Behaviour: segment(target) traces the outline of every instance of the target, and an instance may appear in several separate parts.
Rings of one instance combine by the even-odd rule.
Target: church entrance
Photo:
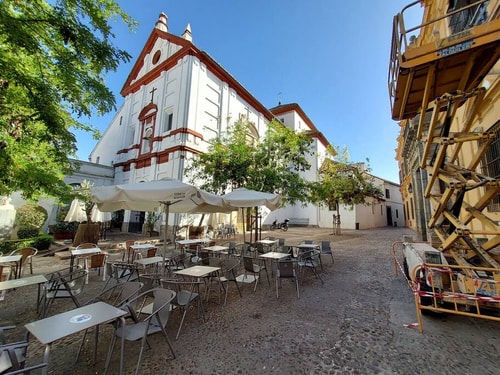
[[[130,216],[130,220],[128,228],[128,232],[131,233],[142,233],[142,230],[145,218],[145,212],[139,211],[131,211]]]

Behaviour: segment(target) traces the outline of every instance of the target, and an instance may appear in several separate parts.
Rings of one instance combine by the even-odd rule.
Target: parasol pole
[[[163,255],[163,265],[165,266],[166,259],[167,245],[167,240],[168,236],[167,235],[168,225],[169,209],[171,202],[160,202],[164,205],[165,219],[165,226],[163,234],[163,248],[164,246]]]
[[[246,244],[245,237],[245,222],[246,218],[245,216],[244,209],[242,206],[242,222],[243,238],[243,244],[244,244],[243,248],[245,248]]]

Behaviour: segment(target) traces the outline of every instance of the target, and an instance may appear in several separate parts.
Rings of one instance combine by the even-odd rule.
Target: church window
[[[173,124],[173,113],[171,109],[166,111],[164,120],[163,125],[162,132],[164,132],[164,133],[172,130]]]
[[[153,56],[152,61],[153,65],[157,64],[161,56],[161,50],[157,50]]]

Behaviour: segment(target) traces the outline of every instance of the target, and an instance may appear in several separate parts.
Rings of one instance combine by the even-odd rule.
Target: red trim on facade
[[[143,155],[137,158],[127,160],[127,161],[114,164],[114,168],[123,167],[123,171],[130,171],[132,163],[136,165],[135,168],[138,169],[151,166],[153,158],[157,158],[157,164],[167,163],[170,159],[170,154],[177,151],[189,153],[194,154],[200,154],[200,151],[193,148],[179,145],[163,150],[159,152],[151,153]],[[186,155],[181,155],[180,158],[186,158]]]

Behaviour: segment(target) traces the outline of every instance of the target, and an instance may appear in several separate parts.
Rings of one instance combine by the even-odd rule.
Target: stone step
[[[54,254],[54,258],[58,259],[59,260],[66,260],[71,258],[71,253],[68,251],[60,251],[55,253]]]

